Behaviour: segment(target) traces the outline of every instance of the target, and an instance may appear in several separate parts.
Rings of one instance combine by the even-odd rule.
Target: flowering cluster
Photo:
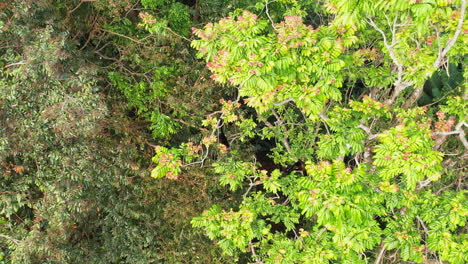
[[[452,118],[446,119],[446,114],[441,110],[439,110],[436,114],[438,118],[438,120],[435,124],[435,130],[438,131],[447,132],[451,131],[455,123],[455,120]]]
[[[157,166],[152,170],[151,175],[154,178],[160,178],[165,177],[169,179],[176,180],[178,176],[181,171],[182,162],[177,151],[171,150],[161,146],[156,146],[155,151],[156,153],[152,160]]]
[[[301,17],[297,16],[285,16],[283,22],[281,22],[275,26],[275,30],[277,34],[277,43],[282,46],[290,48],[297,48],[304,45],[309,44],[307,45],[315,44],[317,41],[315,32],[320,29],[314,30],[312,26],[310,25],[307,26],[303,24]]]

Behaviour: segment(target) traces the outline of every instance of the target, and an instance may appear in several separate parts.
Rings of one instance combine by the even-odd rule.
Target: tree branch
[[[273,28],[274,29],[276,30],[277,28],[275,27],[274,22],[271,17],[269,13],[269,10],[268,5],[273,2],[274,2],[276,1],[272,1],[265,3],[266,13],[267,16],[270,21]]]
[[[246,197],[254,186],[258,186],[263,184],[263,182],[255,182],[257,183],[251,182],[249,185],[249,187],[243,195],[245,197]]]
[[[189,42],[191,42],[191,40],[173,31],[171,28],[167,27],[165,29],[172,33],[172,34]]]
[[[377,134],[373,134],[371,133],[371,129],[368,127],[362,124],[359,125],[354,128],[359,128],[363,130],[369,135],[368,139],[371,140],[376,138],[377,136]]]
[[[295,101],[293,98],[289,98],[281,102],[273,104],[276,106],[280,106],[286,104],[290,102],[294,102]]]
[[[26,64],[26,60],[23,60],[18,62],[5,65],[4,68],[6,68],[17,65],[22,65]]]
[[[258,259],[258,257],[255,251],[255,249],[253,244],[250,240],[249,244],[253,258],[255,259],[255,264],[263,264],[264,262]]]
[[[433,68],[436,69],[442,66],[446,62],[445,58],[449,52],[456,42],[461,33],[463,26],[465,15],[466,10],[467,0],[462,0],[460,16],[458,22],[454,35],[447,43],[447,45],[442,49],[439,48],[439,52],[437,57],[433,64]],[[415,89],[403,106],[404,110],[408,108],[412,105],[421,97],[423,90],[424,86],[422,86]],[[429,72],[426,74],[426,78],[430,76],[434,72]]]
[[[385,247],[383,243],[383,241],[380,246],[380,249],[379,254],[374,263],[375,264],[380,264],[381,260],[382,260],[386,250],[385,251]]]
[[[283,144],[288,152],[291,152],[291,150],[288,138],[286,135],[287,131],[287,129],[288,128],[284,127],[282,128],[284,133],[283,140]],[[282,126],[284,123],[282,119],[279,116],[273,108],[272,111],[272,112],[275,117],[277,120],[276,124],[279,126]]]
[[[460,122],[456,125],[454,130],[449,132],[433,132],[432,135],[442,135],[440,136],[454,135],[458,134],[461,142],[462,142],[466,150],[467,148],[468,150],[468,141],[467,141],[465,132],[463,128],[463,126],[464,126],[468,127],[468,125],[466,122],[462,121],[463,122]],[[444,142],[442,142],[437,145],[440,145]]]
[[[428,228],[423,221],[419,216],[416,216],[417,219],[423,228],[426,234],[428,235],[429,230]]]
[[[88,2],[93,2],[96,0],[82,0],[76,7],[71,10],[67,12],[67,15],[69,15],[80,7],[83,3]]]
[[[7,239],[14,243],[15,245],[19,245],[21,242],[21,241],[14,238],[10,236],[2,234],[0,234],[0,237],[6,238]]]
[[[140,40],[137,40],[122,34],[115,32],[111,31],[101,28],[99,29],[101,30],[108,33],[118,36],[125,38],[133,42],[140,44]]]
[[[322,119],[324,121],[328,121],[329,119],[327,115],[322,112],[320,113],[319,114],[319,115]]]
[[[425,179],[427,180],[423,180],[418,183],[419,185],[417,189],[418,190],[420,190],[429,185],[432,181],[431,179]]]
[[[386,103],[389,105],[393,104],[400,93],[406,88],[412,84],[412,82],[403,81],[403,64],[399,61],[393,48],[397,44],[396,37],[396,27],[405,25],[405,23],[397,24],[397,15],[393,21],[392,32],[392,40],[390,44],[389,44],[386,36],[383,30],[379,28],[376,24],[372,19],[367,19],[367,23],[380,33],[383,39],[384,45],[388,52],[390,57],[397,68],[397,79],[394,85],[394,89],[393,93]]]
[[[324,113],[320,112],[322,113],[319,113],[319,117],[322,119],[322,123],[323,123],[325,128],[327,132],[327,134],[330,134],[330,132],[328,128],[327,121],[329,120],[328,115],[327,117]]]

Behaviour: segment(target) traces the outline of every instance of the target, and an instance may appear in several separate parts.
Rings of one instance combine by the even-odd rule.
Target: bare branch
[[[255,264],[263,264],[264,262],[258,259],[258,257],[255,251],[255,249],[253,244],[250,240],[249,244],[253,258],[255,259]]]
[[[458,134],[461,132],[457,131],[443,132],[437,131],[439,132],[435,132],[431,134],[434,135],[445,135],[443,136],[450,135]]]
[[[4,68],[6,68],[17,65],[22,65],[26,64],[26,60],[22,60],[24,61],[20,61],[18,62],[5,65]]]
[[[454,35],[448,42],[445,48],[439,53],[437,58],[433,65],[435,67],[433,68],[438,68],[443,64],[443,60],[452,47],[453,47],[462,31],[465,16],[467,0],[462,0],[460,15],[456,29]]]
[[[423,221],[419,216],[416,216],[417,219],[423,228],[426,234],[428,235],[429,230],[428,228]]]
[[[76,7],[69,11],[68,10],[68,15],[69,15],[80,7],[83,3],[88,2],[93,2],[96,0],[82,0]]]
[[[191,42],[191,40],[175,32],[171,29],[168,27],[166,27],[166,31],[167,30],[170,32],[174,35],[185,40],[189,42]]]
[[[287,131],[287,129],[286,127],[282,127],[283,129],[284,134],[283,139],[283,144],[288,152],[291,152],[291,150],[288,138],[286,135]],[[281,119],[274,109],[272,109],[272,112],[275,117],[277,120],[276,124],[279,126],[282,126],[284,124],[283,120]]]
[[[319,113],[319,117],[320,116],[327,132],[327,134],[330,134],[330,132],[328,128],[327,121],[330,119],[323,113]]]
[[[395,39],[394,41],[395,36],[393,36],[392,37],[392,44],[389,44],[386,36],[382,29],[380,29],[372,19],[368,19],[367,22],[370,25],[376,30],[380,33],[383,39],[384,45],[385,47],[388,51],[390,56],[394,63],[398,68],[399,74],[402,72],[402,65],[399,61],[393,49],[393,47],[395,44]],[[393,31],[392,34],[393,35]]]
[[[249,185],[249,187],[245,193],[243,195],[244,197],[248,195],[248,194],[254,186],[262,185],[263,183],[264,182],[259,182],[253,183],[255,182],[251,182]]]
[[[268,127],[271,128],[275,127],[259,113],[258,110],[256,110],[258,118]]]
[[[370,128],[362,124],[359,125],[355,127],[358,128],[360,128],[364,130],[367,134],[372,134]]]
[[[412,82],[403,81],[403,64],[399,61],[393,48],[397,44],[396,37],[396,27],[405,25],[405,23],[399,24],[397,22],[397,16],[396,16],[392,26],[392,38],[391,43],[388,43],[387,37],[382,29],[380,29],[372,19],[367,19],[367,23],[380,33],[383,39],[384,45],[388,52],[393,62],[397,68],[397,79],[394,85],[394,89],[393,93],[390,98],[386,103],[389,105],[393,104],[400,93],[406,88],[412,84]]]
[[[319,113],[319,115],[322,119],[324,121],[328,121],[329,120],[328,116],[327,116],[323,113]]]
[[[21,241],[14,238],[10,236],[2,234],[0,234],[0,237],[6,238],[7,239],[14,243],[15,245],[19,245],[21,242]]]
[[[419,185],[417,189],[418,190],[420,190],[429,185],[432,181],[431,179],[428,179],[421,181],[418,183]]]
[[[289,98],[281,102],[273,104],[276,106],[280,106],[286,104],[290,102],[294,102],[295,101],[293,98]]]
[[[384,256],[386,249],[385,251],[385,247],[383,243],[383,241],[380,246],[380,249],[379,254],[374,263],[375,264],[380,264]]]
[[[439,135],[441,136],[454,135],[458,134],[461,142],[462,142],[466,150],[467,148],[468,150],[468,141],[467,141],[465,132],[463,128],[463,126],[464,126],[468,127],[468,125],[467,123],[462,121],[463,122],[460,122],[456,125],[454,130],[449,132],[435,132],[431,134],[434,135]],[[438,144],[440,145],[444,142],[442,142]]]
[[[276,2],[274,1],[269,1],[271,2],[267,2],[265,5],[266,10],[266,14],[271,23],[271,24],[274,30],[275,29],[276,31],[276,28],[274,24],[274,22],[271,17],[269,13],[269,10],[268,5],[273,2]]]
[[[125,35],[115,32],[111,31],[101,28],[99,29],[110,34],[122,37],[127,39],[133,42],[140,44],[140,40],[134,39]]]
[[[371,140],[376,138],[377,136],[377,134],[372,134],[371,129],[368,127],[362,124],[359,125],[354,128],[359,128],[363,130],[369,135],[368,139]]]

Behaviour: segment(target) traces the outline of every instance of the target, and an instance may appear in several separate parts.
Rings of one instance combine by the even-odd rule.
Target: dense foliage
[[[203,228],[209,237],[216,240],[226,254],[235,256],[239,252],[250,252],[254,261],[260,263],[352,263],[381,262],[387,255],[397,262],[404,261],[424,262],[441,260],[453,263],[466,263],[466,235],[467,201],[461,174],[468,145],[465,136],[467,102],[464,93],[466,82],[456,76],[467,76],[462,65],[451,78],[443,80],[437,70],[463,64],[466,51],[465,1],[438,1],[427,3],[416,1],[325,1],[322,8],[315,8],[315,15],[324,14],[328,17],[318,24],[308,25],[298,2],[290,1],[293,7],[285,11],[283,21],[276,22],[266,12],[262,18],[249,11],[238,12],[193,32],[200,38],[192,42],[212,73],[211,78],[220,83],[238,87],[238,97],[232,101],[223,101],[221,111],[204,122],[213,131],[224,129],[233,133],[229,148],[213,165],[220,178],[220,184],[229,186],[232,191],[247,188],[237,209],[224,210],[218,206],[214,206],[192,221],[193,226]],[[165,150],[164,156],[157,154],[154,159],[159,164],[153,176],[174,178],[184,165],[183,160],[189,165],[196,152],[186,151],[184,145],[180,150]],[[246,138],[273,142],[268,154],[274,164],[273,168],[255,162],[255,158],[244,155]],[[441,83],[451,82],[454,86],[432,88],[431,104],[421,107],[416,104],[423,94],[426,81],[431,77]],[[209,135],[196,150],[208,153],[216,143]]]
[[[276,0],[193,0],[70,0],[0,1],[0,263],[384,263],[468,263],[466,167],[467,149],[467,47],[466,0]]]
[[[172,103],[170,98],[145,92],[140,95],[138,88],[147,85],[163,90],[178,82],[185,83],[169,73],[185,66],[179,61],[172,61],[173,65],[159,67],[170,55],[154,50],[155,42],[160,42],[175,50],[179,39],[148,37],[148,42],[139,44],[122,36],[130,30],[134,35],[145,34],[143,29],[138,29],[139,19],[130,15],[141,7],[139,2],[117,1],[109,6],[107,1],[42,1],[26,1],[0,2],[0,166],[0,263],[216,263],[225,261],[216,248],[200,234],[191,231],[189,220],[217,199],[218,187],[199,170],[190,171],[177,183],[156,181],[149,177],[148,168],[152,150],[151,125],[139,119],[147,120],[146,112],[138,108],[145,107],[162,116],[153,121],[164,135],[172,133],[160,124],[169,118],[163,115],[166,108],[155,108],[154,96],[168,104],[180,105],[179,112],[198,111],[196,106],[186,111],[182,106],[190,104],[191,97]],[[151,83],[142,81],[149,73],[132,73],[136,68],[143,72],[146,66],[153,72]],[[126,49],[145,59],[127,58],[132,54],[119,54]],[[193,90],[170,91],[184,99],[183,93],[197,93]],[[112,75],[128,81],[128,86],[121,86]],[[150,58],[160,54],[164,57],[158,62]],[[120,21],[127,15],[136,21]],[[173,203],[183,206],[184,210],[177,210]],[[174,120],[179,117],[179,113],[171,113]],[[131,98],[138,95],[141,99]]]

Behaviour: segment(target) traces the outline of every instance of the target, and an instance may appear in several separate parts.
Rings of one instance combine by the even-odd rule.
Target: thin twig
[[[268,5],[273,2],[274,2],[276,1],[271,1],[266,3],[265,2],[266,14],[267,16],[270,21],[273,28],[274,29],[276,30],[277,28],[275,27],[274,22],[271,17],[269,13]]]
[[[93,2],[96,0],[82,0],[77,6],[68,12],[68,16],[69,15],[76,10],[85,2]]]
[[[319,118],[320,116],[323,120],[324,121],[328,121],[329,120],[328,116],[327,116],[323,113],[319,113]]]
[[[254,186],[262,185],[264,183],[262,182],[255,182],[257,183],[251,182],[249,185],[249,187],[245,193],[243,195],[245,198]]]
[[[83,46],[79,49],[79,51],[83,50],[89,43],[94,34],[93,34],[95,30],[95,28],[98,18],[97,14],[94,19],[91,27],[91,31],[88,33],[88,37],[86,41]]]
[[[419,186],[418,186],[417,190],[420,190],[429,185],[432,181],[431,179],[425,179],[427,180],[423,180],[418,183]]]
[[[329,118],[323,113],[319,113],[319,117],[321,117],[322,121],[322,122],[324,125],[328,135],[329,133],[330,135],[329,127],[328,129],[327,121],[329,121]]]
[[[275,123],[279,126],[282,126],[283,131],[284,133],[283,140],[283,144],[288,152],[291,152],[291,149],[288,138],[286,135],[288,131],[287,132],[287,128],[281,125],[283,125],[284,122],[279,116],[273,108],[272,111],[272,112],[276,119],[277,119],[277,123]]]
[[[422,219],[418,216],[416,216],[417,219],[423,228],[426,234],[427,236],[429,232],[429,230],[427,226],[426,226]]]
[[[253,243],[250,240],[249,245],[250,246],[252,255],[255,260],[255,263],[258,264],[263,264],[264,262],[259,260],[257,255],[255,251]]]
[[[18,62],[5,65],[4,68],[6,68],[17,65],[22,65],[26,64],[26,60],[22,60],[24,61],[20,61]]]
[[[167,30],[176,36],[185,40],[189,42],[191,42],[191,40],[173,31],[171,28],[167,27],[166,28]]]
[[[125,35],[115,32],[107,30],[106,29],[100,28],[100,30],[101,30],[108,33],[118,36],[125,38],[134,42],[140,44],[140,40],[134,39]]]

